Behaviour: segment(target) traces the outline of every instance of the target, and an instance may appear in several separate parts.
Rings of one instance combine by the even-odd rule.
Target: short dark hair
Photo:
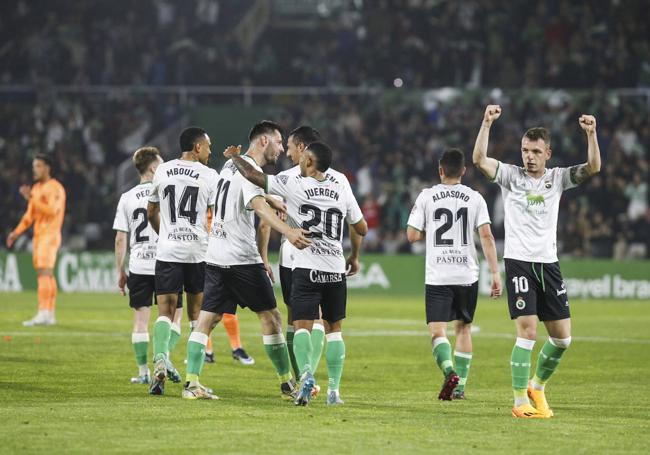
[[[53,167],[53,163],[52,156],[48,154],[40,153],[35,155],[33,159],[42,161],[51,168]]]
[[[148,169],[151,164],[157,160],[160,155],[159,151],[156,147],[150,146],[146,146],[140,148],[135,151],[133,158],[133,162],[140,175],[143,175]]]
[[[181,152],[192,151],[197,141],[205,135],[207,134],[205,130],[198,127],[192,126],[184,129],[180,136],[180,144]]]
[[[542,139],[549,148],[551,144],[550,134],[549,130],[543,127],[534,127],[529,129],[524,133],[524,137],[525,137],[533,141],[540,139]]]
[[[453,178],[461,177],[463,169],[465,165],[465,158],[463,152],[456,148],[451,148],[444,151],[439,161],[439,166],[443,169],[445,176]]]
[[[310,152],[312,152],[316,159],[316,166],[317,170],[321,172],[325,172],[331,165],[332,157],[332,151],[330,147],[323,142],[317,141],[309,144],[307,148]]]
[[[313,142],[320,141],[321,137],[320,133],[315,129],[307,125],[303,125],[296,128],[289,133],[289,137],[293,137],[296,143],[301,143],[307,146]]]
[[[267,120],[263,120],[252,127],[249,133],[249,142],[251,142],[258,137],[265,134],[273,133],[274,131],[278,131],[283,136],[283,131],[282,127],[278,124],[272,121]]]

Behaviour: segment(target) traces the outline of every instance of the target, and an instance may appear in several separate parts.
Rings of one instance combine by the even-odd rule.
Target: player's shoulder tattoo
[[[569,168],[571,182],[576,185],[580,185],[590,177],[590,175],[588,171],[588,167],[586,163],[576,165]]]

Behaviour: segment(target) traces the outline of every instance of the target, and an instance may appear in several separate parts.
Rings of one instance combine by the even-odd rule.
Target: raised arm
[[[115,238],[115,261],[116,269],[118,280],[118,287],[122,295],[125,295],[125,287],[127,279],[127,276],[124,269],[124,265],[127,249],[127,233],[123,231],[117,231]]]
[[[228,159],[230,159],[241,174],[241,175],[252,183],[264,189],[266,185],[266,175],[256,169],[250,164],[245,161],[239,154],[241,150],[241,146],[228,146],[224,152],[224,156]]]
[[[483,121],[476,140],[473,152],[473,162],[475,166],[479,168],[482,173],[487,177],[492,180],[496,178],[496,174],[498,167],[498,161],[495,159],[487,156],[487,151],[489,139],[489,132],[493,122],[501,116],[501,107],[498,105],[488,105],[485,111]]]
[[[579,119],[579,125],[586,132],[588,144],[587,155],[587,162],[582,164],[577,165],[570,168],[570,177],[573,184],[579,185],[593,175],[601,171],[601,162],[600,151],[597,138],[596,129],[596,120],[594,116],[590,115],[582,115]]]
[[[496,298],[500,296],[502,291],[502,286],[500,272],[498,266],[496,247],[494,238],[491,231],[490,224],[483,224],[478,228],[482,249],[489,266],[491,274],[491,297]]]
[[[160,208],[159,203],[149,201],[147,207],[147,218],[150,224],[156,233],[159,234],[160,216]]]
[[[305,238],[305,234],[309,232],[296,228],[292,228],[278,218],[275,212],[268,204],[263,196],[257,196],[252,199],[250,203],[256,214],[260,219],[263,222],[275,230],[286,236],[289,241],[298,249],[303,249],[310,245],[311,241]]]

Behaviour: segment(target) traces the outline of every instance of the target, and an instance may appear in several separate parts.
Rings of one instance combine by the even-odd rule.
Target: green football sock
[[[157,361],[161,356],[166,356],[168,351],[171,328],[171,320],[165,316],[160,316],[156,321],[153,328],[154,330],[153,339],[154,357],[154,361]]]
[[[518,337],[512,351],[511,360],[512,387],[514,392],[515,400],[515,407],[522,404],[529,403],[526,393],[530,375],[532,351],[535,341]]]
[[[455,371],[459,377],[459,383],[455,390],[460,392],[464,391],[466,384],[469,372],[471,362],[472,358],[472,353],[468,353],[457,351],[455,351],[454,356]]]
[[[171,326],[170,338],[169,345],[169,352],[172,352],[175,348],[181,335],[181,329],[180,325],[176,323],[172,323]]]
[[[324,328],[322,324],[315,323],[312,328],[311,335],[312,346],[313,350],[311,363],[314,374],[315,373],[319,364],[322,355],[325,339],[325,335]]]
[[[445,376],[453,370],[453,365],[451,351],[451,346],[448,339],[445,337],[439,337],[434,340],[433,345],[433,355],[435,359],[438,366],[441,370]]]
[[[343,369],[345,357],[345,344],[343,340],[341,332],[334,332],[327,335],[327,341],[326,356],[328,375],[328,391],[338,391]]]
[[[265,350],[275,369],[281,382],[287,382],[292,378],[291,369],[291,364],[287,347],[287,344],[282,334],[274,334],[272,335],[263,335],[263,341]]]
[[[149,342],[149,334],[145,332],[141,333],[133,332],[132,335],[132,345],[134,350],[136,362],[139,367],[147,365],[147,357]]]
[[[533,381],[533,385],[538,389],[543,390],[544,386],[553,373],[556,369],[566,349],[567,348],[559,345],[566,343],[565,346],[568,346],[568,342],[564,340],[558,340],[555,342],[549,338],[545,343],[539,353],[536,371]]]
[[[299,370],[299,378],[306,372],[312,372],[311,359],[313,354],[313,350],[311,342],[311,336],[309,331],[305,329],[299,329],[295,332],[294,339],[294,352]]]
[[[198,378],[200,375],[204,364],[205,354],[205,350],[209,335],[195,331],[194,331],[189,336],[187,347],[187,360],[186,381],[191,382],[198,382]]]
[[[293,371],[296,378],[300,378],[299,371],[294,353],[293,347],[294,333],[294,327],[288,327],[287,330],[286,339],[289,356]]]

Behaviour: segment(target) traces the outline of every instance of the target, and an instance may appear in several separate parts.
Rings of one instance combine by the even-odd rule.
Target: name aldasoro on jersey
[[[434,202],[437,202],[443,199],[448,198],[454,198],[463,200],[465,202],[469,202],[469,196],[461,191],[453,190],[447,190],[445,191],[439,191],[433,194],[432,197]]]

